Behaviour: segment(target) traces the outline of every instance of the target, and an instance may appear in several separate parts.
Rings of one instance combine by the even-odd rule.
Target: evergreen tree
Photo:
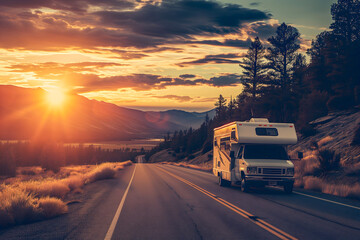
[[[276,36],[270,37],[268,40],[272,46],[267,49],[269,53],[266,57],[269,61],[269,67],[274,78],[272,83],[276,85],[280,86],[283,92],[288,91],[291,85],[291,81],[293,70],[293,65],[295,61],[296,57],[296,52],[300,47],[299,43],[299,39],[300,35],[297,29],[284,23],[282,23],[277,29]]]
[[[218,100],[215,104],[216,107],[215,112],[216,110],[216,114],[215,118],[220,122],[224,121],[226,118],[226,111],[227,109],[226,104],[227,100],[220,94]]]
[[[239,66],[244,69],[242,79],[242,83],[244,87],[244,92],[251,93],[253,98],[255,98],[258,92],[259,85],[263,83],[264,75],[266,71],[266,65],[264,61],[265,53],[265,49],[257,36],[251,43],[249,49],[241,62]]]
[[[334,21],[329,28],[333,30],[333,34],[340,40],[344,40],[347,45],[357,40],[360,40],[360,0],[338,0],[337,3],[332,4],[331,9],[332,18]]]

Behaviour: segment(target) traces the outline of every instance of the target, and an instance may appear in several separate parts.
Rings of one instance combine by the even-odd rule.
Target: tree
[[[258,91],[258,85],[263,82],[264,75],[266,71],[266,65],[264,61],[265,53],[265,49],[257,36],[251,43],[249,49],[241,62],[239,66],[244,69],[242,79],[242,83],[244,87],[244,91],[252,94],[254,100]]]
[[[281,87],[282,91],[284,92],[290,88],[290,81],[292,76],[293,70],[293,64],[296,58],[296,52],[300,47],[299,43],[299,39],[300,35],[297,29],[284,23],[282,23],[277,29],[276,36],[270,37],[268,40],[272,46],[268,48],[268,54],[266,57],[269,61],[269,68],[271,69],[271,73],[274,78],[272,83]]]
[[[268,89],[272,90],[272,95],[277,99],[278,103],[274,105],[280,107],[280,121],[288,121],[289,115],[291,117],[290,108],[294,103],[291,94],[293,84],[292,84],[294,69],[294,65],[297,55],[296,51],[300,48],[299,41],[300,34],[297,29],[284,23],[282,23],[277,29],[276,36],[270,37],[268,40],[272,46],[268,48],[268,53],[266,56],[269,62],[271,81],[269,82],[272,86]],[[278,87],[280,87],[280,93],[278,93]]]
[[[329,27],[333,30],[333,34],[340,40],[345,40],[346,44],[347,45],[357,40],[360,40],[360,0],[338,0],[337,3],[332,4],[331,9],[332,19],[335,21]]]
[[[220,94],[218,100],[215,104],[216,107],[215,112],[216,110],[216,114],[215,118],[220,122],[224,121],[226,118],[226,111],[227,109],[226,104],[227,100]]]

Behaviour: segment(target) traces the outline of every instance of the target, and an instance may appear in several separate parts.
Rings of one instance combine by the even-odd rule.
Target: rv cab
[[[292,192],[294,181],[294,164],[290,161],[286,149],[288,145],[297,143],[297,138],[294,124],[290,123],[271,123],[266,119],[253,119],[246,122],[233,122],[214,129],[213,162],[213,173],[218,177],[220,186],[230,185],[232,183],[239,184],[244,192],[248,191],[251,186],[280,186],[284,188],[285,192],[290,193]]]

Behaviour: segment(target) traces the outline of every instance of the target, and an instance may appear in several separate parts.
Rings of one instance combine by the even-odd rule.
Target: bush
[[[339,154],[332,150],[328,149],[320,149],[319,152],[318,160],[319,162],[319,169],[322,174],[326,174],[331,171],[336,171],[340,169],[340,162],[341,158],[340,154]]]
[[[359,146],[360,144],[360,125],[359,123],[357,130],[355,132],[351,145],[354,146]]]
[[[46,218],[50,218],[66,213],[68,210],[68,206],[61,200],[56,198],[50,197],[46,197],[38,200],[39,209],[41,210],[42,215]]]
[[[305,124],[304,126],[300,127],[300,130],[299,130],[303,137],[306,138],[312,136],[314,136],[317,132],[317,131],[313,126],[309,124]]]

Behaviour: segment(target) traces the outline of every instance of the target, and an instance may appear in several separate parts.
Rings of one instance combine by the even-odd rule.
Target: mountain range
[[[127,140],[137,138],[146,138],[161,137],[166,133],[182,129],[186,129],[190,127],[197,128],[204,122],[207,113],[210,119],[214,116],[214,110],[200,113],[196,112],[188,112],[180,110],[157,111],[142,111],[118,106],[114,104],[95,100],[91,100],[85,97],[75,94],[67,96],[66,101],[63,108],[54,108],[49,106],[45,99],[48,93],[44,90],[40,88],[25,88],[9,85],[0,85],[0,139],[5,140],[19,140],[32,139],[46,141],[54,140],[66,142],[87,141]]]

